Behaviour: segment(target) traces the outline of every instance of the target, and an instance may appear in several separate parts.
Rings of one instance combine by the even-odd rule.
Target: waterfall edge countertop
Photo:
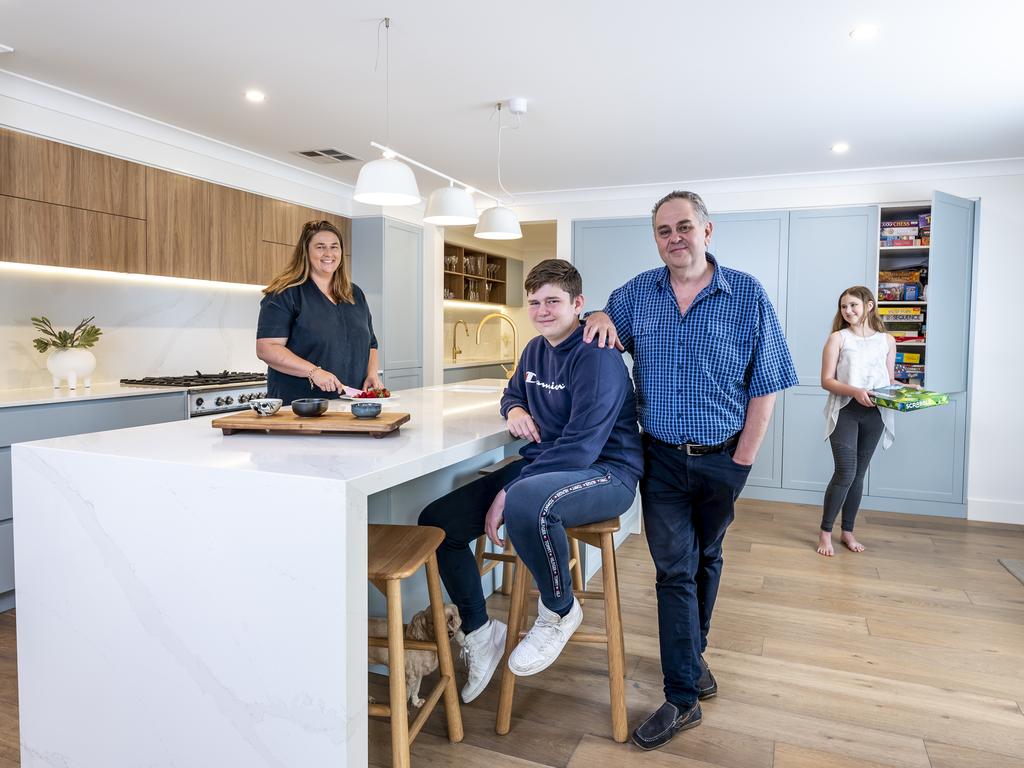
[[[428,500],[412,492],[436,494],[453,486],[452,473],[501,452],[513,441],[498,411],[503,380],[476,381],[401,391],[388,408],[412,414],[398,435],[377,439],[367,436],[224,434],[210,426],[211,417],[19,444],[13,446],[15,551],[22,765],[42,766],[56,753],[69,765],[113,765],[365,766],[367,761],[366,583],[366,529],[370,494],[384,492],[393,513],[408,521]],[[117,740],[95,738],[114,721],[119,724]],[[347,403],[331,402],[332,409],[345,410]]]

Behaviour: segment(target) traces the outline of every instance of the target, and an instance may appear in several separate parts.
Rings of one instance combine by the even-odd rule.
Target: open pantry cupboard
[[[931,202],[881,206],[880,210],[877,300],[879,313],[897,345],[896,378],[902,381],[945,392],[961,392],[967,389],[968,348],[973,257],[974,202],[935,191]]]

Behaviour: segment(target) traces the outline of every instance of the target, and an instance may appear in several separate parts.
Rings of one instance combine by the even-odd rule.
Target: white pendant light
[[[365,163],[360,170],[353,197],[359,203],[382,206],[401,206],[418,204],[421,200],[416,180],[411,168],[394,158],[394,154],[385,149],[383,158]],[[385,108],[386,140],[390,141],[390,18],[386,17],[379,23],[385,27],[385,84],[386,91]],[[379,43],[379,24],[378,29],[378,47]]]
[[[497,205],[484,211],[481,215],[474,234],[476,238],[496,240],[507,240],[523,238],[518,218],[510,209],[499,205]]]
[[[358,202],[372,205],[387,206],[415,205],[421,201],[415,177],[411,169],[400,161],[385,157],[364,164],[360,170],[355,188],[354,199]]]
[[[430,196],[423,221],[438,226],[454,226],[476,224],[479,219],[472,197],[467,190],[450,185],[436,189]]]
[[[510,240],[523,238],[518,218],[512,210],[501,205],[500,201],[495,199],[496,205],[482,212],[474,234],[478,238],[490,240]],[[496,109],[498,117],[497,154],[497,174],[498,186],[506,195],[511,196],[501,183],[501,132],[503,128],[501,118],[502,102],[497,102]],[[519,100],[517,115],[525,112],[525,100]]]

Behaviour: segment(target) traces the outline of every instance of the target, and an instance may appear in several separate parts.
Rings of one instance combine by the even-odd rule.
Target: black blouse
[[[361,388],[366,377],[369,351],[378,347],[367,302],[363,292],[356,284],[352,286],[354,303],[332,303],[310,279],[276,294],[269,294],[262,299],[256,336],[260,338],[288,338],[285,347],[298,356],[334,374],[347,386]],[[338,398],[340,393],[328,393],[318,389],[311,390],[308,378],[288,375],[268,366],[268,396],[280,398],[287,404],[296,399],[306,397]]]

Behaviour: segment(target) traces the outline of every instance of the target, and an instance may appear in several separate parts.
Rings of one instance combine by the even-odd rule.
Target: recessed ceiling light
[[[837,142],[831,146],[831,151],[836,154],[842,154],[847,152],[850,147],[848,143],[844,142]]]
[[[264,93],[260,91],[254,89],[250,89],[245,92],[245,98],[249,101],[255,103],[260,103],[264,101],[266,97]]]
[[[859,41],[867,41],[875,38],[879,31],[877,26],[868,24],[860,25],[852,29],[849,34],[850,38]]]

